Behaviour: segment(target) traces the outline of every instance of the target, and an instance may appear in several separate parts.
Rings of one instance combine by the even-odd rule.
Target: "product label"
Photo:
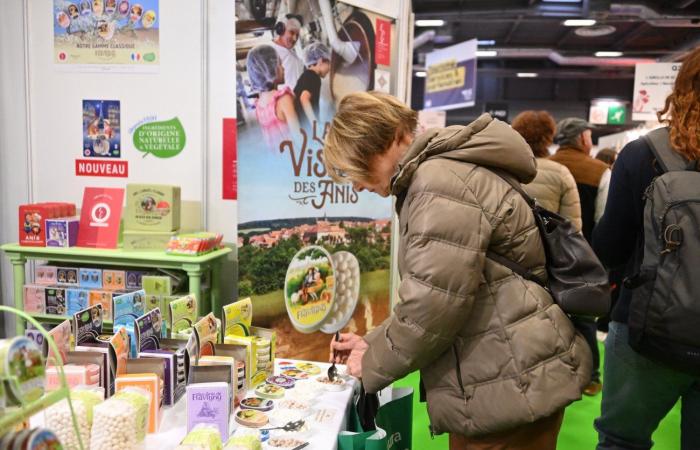
[[[46,300],[46,313],[56,315],[66,315],[65,289],[57,288],[48,288],[45,290]]]
[[[177,334],[182,332],[187,329],[192,327],[196,320],[197,308],[197,300],[192,294],[170,302],[170,313],[169,328],[172,334]]]
[[[194,324],[195,337],[197,338],[200,357],[214,355],[214,344],[218,343],[218,325],[217,320],[213,313],[210,313]]]
[[[253,307],[250,297],[227,305],[223,307],[225,335],[229,335],[248,336],[250,333],[250,328],[252,323]]]
[[[114,326],[133,326],[134,320],[144,314],[144,303],[145,293],[143,290],[121,295],[114,297],[113,302],[113,306]]]
[[[317,246],[310,246],[301,249],[294,257],[287,271],[284,290],[285,296],[285,302],[288,314],[294,326],[303,331],[314,331],[319,328],[332,309],[335,295],[335,281],[334,270],[330,255],[324,248]]]
[[[76,345],[81,345],[85,343],[89,343],[96,342],[98,336],[102,334],[103,316],[103,308],[101,304],[97,304],[79,312],[74,315],[74,326],[76,338]]]
[[[67,360],[67,354],[70,350],[71,328],[70,320],[66,320],[61,323],[49,331],[49,334],[53,339],[58,350],[58,354],[60,355],[60,361],[65,364]],[[47,364],[54,364],[56,359],[53,351],[49,345],[48,348],[48,353]]]
[[[159,341],[161,334],[162,322],[162,318],[160,309],[156,307],[140,317],[136,321],[136,330],[139,352],[158,349],[160,346]]]

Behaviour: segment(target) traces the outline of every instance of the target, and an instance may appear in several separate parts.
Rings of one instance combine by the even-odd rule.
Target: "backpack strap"
[[[672,149],[670,142],[669,130],[666,126],[652,131],[643,136],[643,139],[649,146],[663,172],[676,171],[682,171],[687,170],[689,162],[681,155]]]

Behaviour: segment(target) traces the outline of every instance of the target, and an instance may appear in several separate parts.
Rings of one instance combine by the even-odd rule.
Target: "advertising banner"
[[[637,64],[635,70],[635,77],[633,101],[633,114],[632,119],[636,121],[657,121],[657,112],[663,110],[667,96],[672,92],[676,77],[681,65],[680,63],[651,63],[649,64]]]
[[[426,54],[426,69],[427,73],[424,98],[424,109],[428,110],[432,109],[447,110],[474,106],[476,95],[476,60],[477,40],[473,39],[468,41],[438,50]]]
[[[378,89],[394,94],[398,67],[397,34],[396,21],[365,9],[327,0],[300,1],[294,11],[248,9],[247,2],[237,0],[237,63],[239,80],[237,126],[238,208],[239,297],[252,297],[255,325],[275,329],[278,337],[278,356],[327,361],[330,335],[340,328],[362,334],[379,325],[390,313],[390,234],[391,202],[375,195],[355,191],[351,185],[338,185],[331,180],[323,161],[323,142],[339,101],[348,93]]]
[[[158,71],[160,57],[159,52],[159,0],[140,0],[136,2],[125,0],[53,0],[53,8],[54,62],[57,66],[78,71],[107,71],[116,69],[143,72]]]

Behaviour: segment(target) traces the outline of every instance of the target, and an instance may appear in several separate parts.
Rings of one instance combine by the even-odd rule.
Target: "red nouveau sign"
[[[121,215],[124,199],[124,188],[99,188],[87,187],[84,192],[81,213],[81,217],[77,245],[81,247],[106,248],[117,248]]]
[[[76,159],[75,164],[75,170],[76,176],[88,176],[111,177],[128,177],[128,161],[93,160],[81,159]]]
[[[376,63],[380,65],[385,65],[389,66],[391,63],[391,21],[376,18],[376,33],[375,56]]]

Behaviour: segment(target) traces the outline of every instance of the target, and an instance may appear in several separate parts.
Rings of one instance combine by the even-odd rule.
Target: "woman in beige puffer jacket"
[[[582,337],[576,333],[570,321],[543,288],[485,257],[490,250],[525,266],[539,276],[546,276],[544,251],[534,217],[526,202],[509,184],[486,167],[497,169],[525,184],[536,175],[535,157],[523,138],[504,123],[485,115],[467,126],[431,129],[414,138],[416,113],[388,95],[376,92],[349,94],[341,101],[325,142],[324,161],[332,177],[339,182],[351,182],[357,191],[368,190],[385,197],[395,195],[399,222],[399,301],[391,317],[363,338],[350,333],[341,335],[341,342],[331,343],[339,361],[347,363],[350,374],[360,377],[367,392],[376,392],[415,370],[420,370],[426,393],[432,433],[451,433],[451,449],[473,448],[554,450],[564,408],[579,397],[590,376],[591,355]]]
[[[549,159],[548,147],[552,144],[556,129],[556,123],[551,115],[545,111],[535,111],[529,110],[518,114],[512,122],[512,128],[519,132],[530,146],[537,160],[537,174],[534,180],[523,187],[529,195],[537,200],[540,205],[549,210],[560,214],[570,220],[580,231],[582,227],[581,207],[580,199],[575,180],[567,167]]]

